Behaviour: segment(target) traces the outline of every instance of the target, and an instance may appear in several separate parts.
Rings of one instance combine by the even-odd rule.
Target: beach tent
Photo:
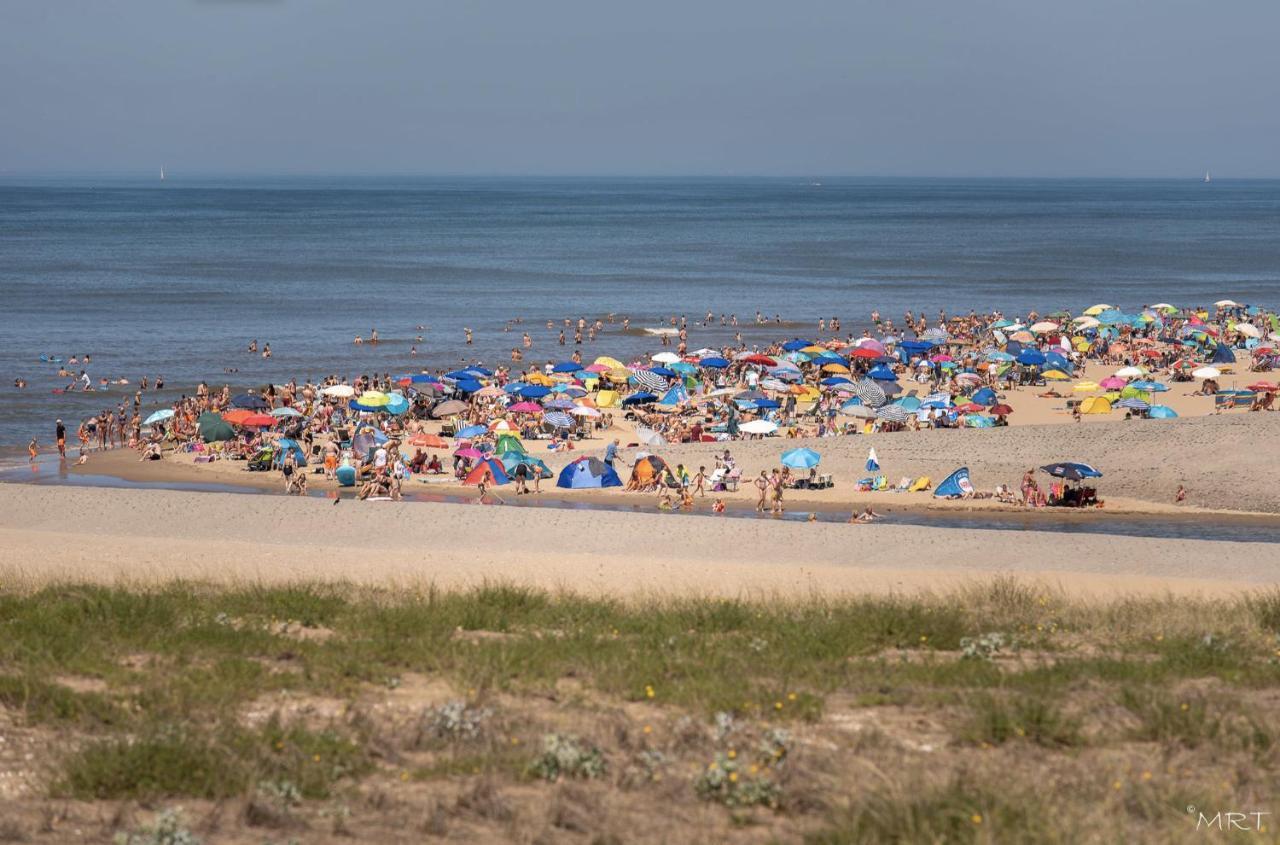
[[[667,406],[676,406],[689,401],[689,395],[684,386],[680,384],[676,384],[667,391],[658,402],[657,404]]]
[[[294,455],[297,466],[307,466],[307,460],[306,454],[300,445],[294,439],[283,438],[276,441],[277,450],[273,459],[273,465],[278,467],[283,466],[284,456],[291,451]]]
[[[595,400],[595,404],[597,408],[608,408],[615,407],[617,403],[618,397],[617,391],[611,390],[602,390],[597,393]]]
[[[1081,414],[1103,414],[1110,413],[1111,409],[1111,405],[1105,397],[1090,397],[1081,401],[1080,410]]]
[[[969,471],[967,467],[962,467],[951,474],[935,489],[934,496],[938,498],[945,498],[960,497],[975,492],[969,477]]]
[[[210,411],[204,411],[198,418],[198,428],[201,439],[205,442],[214,442],[230,440],[235,438],[235,433],[232,427],[217,413]]]
[[[527,451],[517,436],[509,434],[503,434],[498,437],[495,444],[495,450],[498,454],[502,454],[512,452],[524,454]]]
[[[531,470],[531,477],[552,478],[553,473],[542,460],[519,451],[511,451],[501,454],[501,460],[502,464],[509,477],[514,473],[516,466],[523,464]]]
[[[482,482],[490,486],[508,484],[509,478],[502,463],[496,459],[490,458],[482,461],[468,473],[463,481],[464,485],[477,486]]]
[[[557,479],[557,487],[572,489],[587,489],[622,486],[622,483],[616,471],[597,458],[588,456],[576,459],[564,468]]]
[[[1149,411],[1149,417],[1153,419],[1168,419],[1177,418],[1177,413],[1172,409],[1167,406],[1161,405],[1152,405]]]
[[[1231,348],[1225,344],[1219,344],[1216,348],[1212,357],[1209,363],[1220,364],[1233,363],[1237,360]]]
[[[642,487],[648,486],[659,481],[663,472],[667,467],[666,462],[658,456],[649,455],[637,460],[632,469],[629,481]]]
[[[996,404],[997,400],[997,395],[995,391],[989,387],[983,387],[974,393],[970,400],[975,403],[983,406]]]

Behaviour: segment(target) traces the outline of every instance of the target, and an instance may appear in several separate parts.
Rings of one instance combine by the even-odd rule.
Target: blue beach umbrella
[[[153,413],[147,417],[143,424],[149,426],[173,417],[175,412],[171,409],[161,409]]]
[[[821,458],[820,454],[812,449],[804,448],[798,448],[782,453],[781,462],[784,466],[800,469],[808,469],[817,466]]]
[[[1149,414],[1150,418],[1155,419],[1172,419],[1178,417],[1177,413],[1172,409],[1167,406],[1161,405],[1154,405],[1150,407]]]
[[[468,439],[485,433],[489,430],[483,425],[472,425],[463,428],[457,431],[455,436],[460,439]]]
[[[730,363],[727,359],[717,356],[710,356],[700,360],[700,365],[704,367],[720,369],[728,367]]]
[[[1040,469],[1055,477],[1059,477],[1077,481],[1086,478],[1093,478],[1102,477],[1102,473],[1088,464],[1072,462],[1062,462],[1043,466]]]

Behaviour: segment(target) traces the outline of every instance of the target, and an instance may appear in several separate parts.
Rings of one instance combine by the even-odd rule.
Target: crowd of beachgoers
[[[1011,317],[995,313],[928,318],[907,311],[900,323],[874,312],[862,332],[842,334],[838,318],[820,320],[809,335],[748,346],[737,333],[733,344],[689,350],[690,321],[675,315],[650,334],[659,350],[639,361],[583,355],[584,346],[600,342],[606,321],[547,322],[554,343],[569,354],[538,365],[525,360],[533,341],[517,320],[505,328],[524,335],[507,362],[442,369],[270,384],[241,391],[204,384],[144,417],[148,384],[140,381],[131,406],[125,402],[73,425],[80,464],[95,450],[130,447],[144,460],[162,460],[176,451],[200,463],[240,459],[248,469],[282,473],[288,492],[305,493],[309,473],[358,490],[363,498],[400,498],[404,480],[415,475],[454,478],[485,493],[512,482],[518,495],[535,492],[554,475],[538,453],[559,455],[603,443],[603,453],[571,461],[554,483],[574,489],[616,486],[658,492],[660,508],[687,506],[690,495],[742,482],[759,488],[758,508],[780,507],[783,488],[825,486],[812,449],[789,450],[781,466],[745,479],[726,453],[699,468],[669,465],[654,453],[670,443],[724,443],[743,439],[825,437],[927,429],[1003,427],[1018,419],[1017,396],[1061,400],[1064,421],[1106,415],[1127,419],[1178,417],[1162,399],[1177,382],[1205,400],[1205,413],[1229,409],[1272,410],[1277,385],[1265,377],[1280,361],[1280,317],[1264,308],[1223,300],[1205,308],[1179,308],[1163,302],[1127,312],[1102,302],[1074,315],[1067,311]],[[996,491],[1014,502],[1044,504],[1045,492],[1024,477],[1020,490]],[[1055,486],[1049,496],[1089,504],[1093,491]],[[57,450],[67,458],[68,427],[59,419],[54,432]],[[1224,374],[1251,380],[1247,387],[1223,389]],[[870,453],[864,483],[882,484]],[[718,317],[709,313],[691,328],[715,325]],[[737,327],[737,316],[719,316],[721,326]],[[781,323],[756,314],[755,327]],[[35,437],[29,446],[33,461],[41,448]],[[356,343],[378,343],[376,330]],[[619,449],[636,449],[624,465]],[[247,352],[266,354],[254,340]]]

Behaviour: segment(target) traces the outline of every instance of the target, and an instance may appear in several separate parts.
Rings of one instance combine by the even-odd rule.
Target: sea
[[[820,318],[839,317],[845,331],[868,327],[873,309],[899,322],[906,308],[929,315],[1000,309],[1008,316],[1108,303],[1131,309],[1158,301],[1203,305],[1225,297],[1275,308],[1280,302],[1280,181],[708,178],[668,179],[186,176],[171,171],[167,177],[0,175],[0,445],[51,444],[55,417],[71,423],[132,398],[141,378],[164,377],[165,391],[144,393],[143,409],[160,408],[201,382],[238,388],[336,374],[405,373],[478,362],[505,364],[526,330],[535,342],[525,361],[565,360],[575,347],[557,343],[564,319],[605,320],[605,332],[581,348],[584,359],[660,351],[657,338],[643,329],[669,326],[672,315],[689,318],[691,348],[722,345],[734,336],[719,318],[736,314],[746,343],[813,334]],[[84,358],[92,381],[126,379],[93,392],[60,392],[70,381],[49,358]],[[246,351],[254,339],[272,347],[270,360]],[[376,328],[378,346],[352,344]],[[770,325],[754,327],[757,311]]]

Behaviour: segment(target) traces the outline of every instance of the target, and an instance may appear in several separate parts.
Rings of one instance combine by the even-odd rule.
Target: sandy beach
[[[335,580],[374,584],[458,586],[500,581],[589,593],[632,596],[659,593],[797,596],[939,588],[1000,573],[1016,573],[1092,597],[1165,592],[1217,595],[1274,584],[1280,552],[1274,544],[1230,543],[1002,531],[682,519],[678,516],[410,503],[377,503],[168,491],[41,487],[0,485],[0,565],[7,583],[41,584],[63,580],[151,583],[177,578],[217,582]]]

